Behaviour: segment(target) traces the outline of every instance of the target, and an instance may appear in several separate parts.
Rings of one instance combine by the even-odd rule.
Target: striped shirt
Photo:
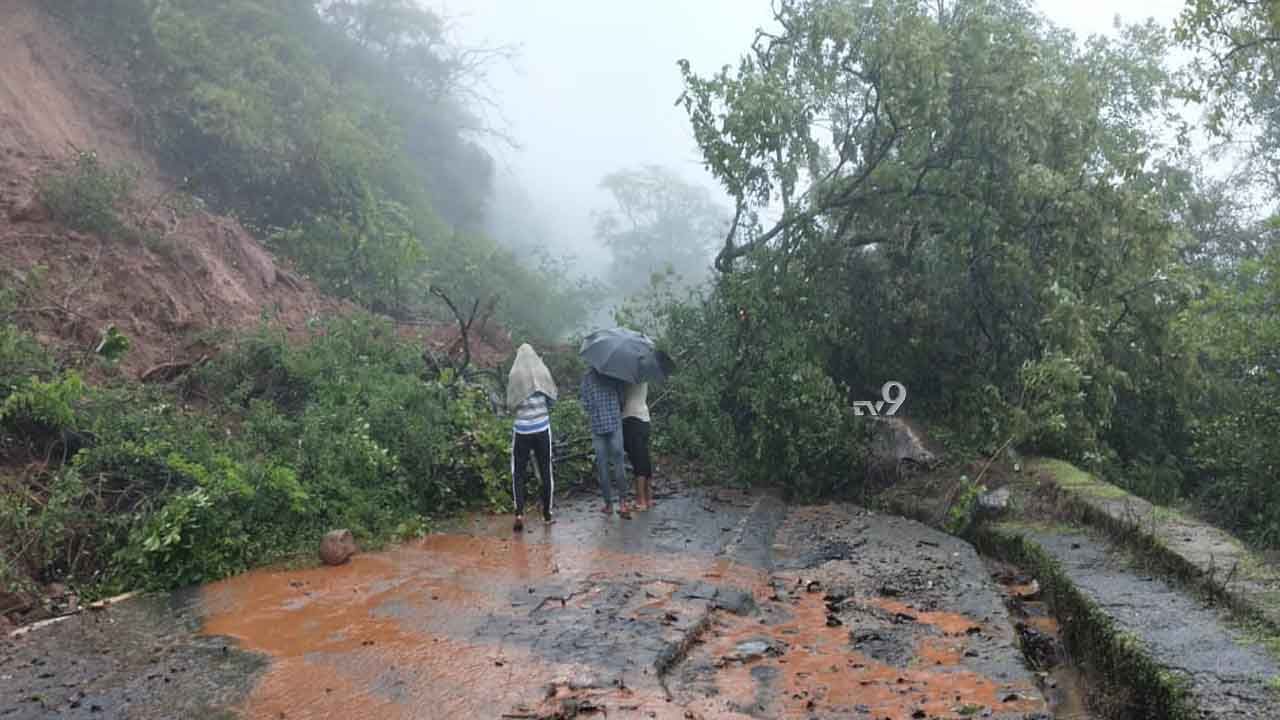
[[[514,429],[517,434],[535,434],[543,432],[550,428],[550,408],[553,403],[546,395],[540,392],[536,392],[527,398],[515,408],[515,414]]]

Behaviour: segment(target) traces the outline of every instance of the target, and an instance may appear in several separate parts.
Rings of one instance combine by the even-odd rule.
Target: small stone
[[[998,513],[1008,509],[1010,503],[1011,495],[1009,488],[1005,487],[986,493],[979,497],[979,506],[985,511],[994,513]]]
[[[767,654],[779,655],[779,651],[767,641],[759,640],[753,640],[740,643],[736,646],[733,651],[721,658],[725,662],[741,662],[745,663],[762,658]]]
[[[1041,591],[1038,581],[1032,580],[1026,585],[1016,590],[1015,594],[1018,599],[1026,601],[1033,601],[1039,598]]]
[[[357,550],[353,535],[350,530],[344,529],[329,531],[321,541],[319,553],[322,561],[329,565],[340,565],[348,561]]]

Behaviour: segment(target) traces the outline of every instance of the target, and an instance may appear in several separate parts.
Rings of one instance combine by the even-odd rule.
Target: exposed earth
[[[358,555],[342,566],[258,571],[173,596],[136,599],[30,632],[0,653],[0,718],[150,718],[223,716],[253,718],[746,718],[1050,718],[1053,707],[1023,658],[1002,589],[970,545],[916,523],[850,506],[789,508],[771,496],[691,488],[668,481],[654,510],[629,520],[603,516],[586,494],[565,500],[552,527],[536,521],[514,534],[507,517],[481,516],[387,552]]]
[[[354,305],[321,293],[314,283],[277,258],[236,219],[210,210],[161,167],[139,140],[136,109],[126,81],[100,66],[57,22],[31,0],[0,0],[0,289],[14,288],[21,296],[16,320],[45,345],[70,358],[91,354],[110,327],[129,338],[130,347],[117,368],[131,378],[169,380],[174,372],[216,353],[231,331],[251,330],[266,321],[297,339],[310,335],[317,319],[353,311]],[[40,203],[37,187],[42,178],[67,171],[78,152],[93,152],[106,167],[133,169],[138,185],[121,210],[122,221],[137,231],[138,238],[106,237],[73,231],[56,222]],[[397,331],[444,355],[458,353],[459,328],[451,320],[400,325]],[[510,339],[502,328],[487,323],[484,333],[472,332],[472,352],[475,363],[493,367],[511,354]],[[88,373],[93,379],[102,370],[91,365]]]

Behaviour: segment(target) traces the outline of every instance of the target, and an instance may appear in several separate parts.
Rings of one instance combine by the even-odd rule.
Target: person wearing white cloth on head
[[[521,344],[509,375],[507,390],[507,405],[514,414],[511,462],[515,515],[514,530],[523,530],[526,489],[526,471],[530,452],[535,456],[542,484],[541,498],[543,519],[549,524],[554,522],[553,509],[554,482],[550,412],[558,396],[558,390],[549,370],[529,344]]]

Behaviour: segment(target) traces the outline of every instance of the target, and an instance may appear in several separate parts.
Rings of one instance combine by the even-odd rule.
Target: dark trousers
[[[630,458],[636,477],[652,477],[652,464],[649,451],[650,423],[633,417],[623,418],[623,433],[625,454]]]
[[[541,489],[542,512],[545,518],[551,514],[554,491],[554,479],[552,465],[552,441],[550,429],[533,434],[513,433],[512,460],[513,494],[517,514],[523,515],[526,502],[526,475],[529,455],[532,451],[536,459],[542,484]]]

